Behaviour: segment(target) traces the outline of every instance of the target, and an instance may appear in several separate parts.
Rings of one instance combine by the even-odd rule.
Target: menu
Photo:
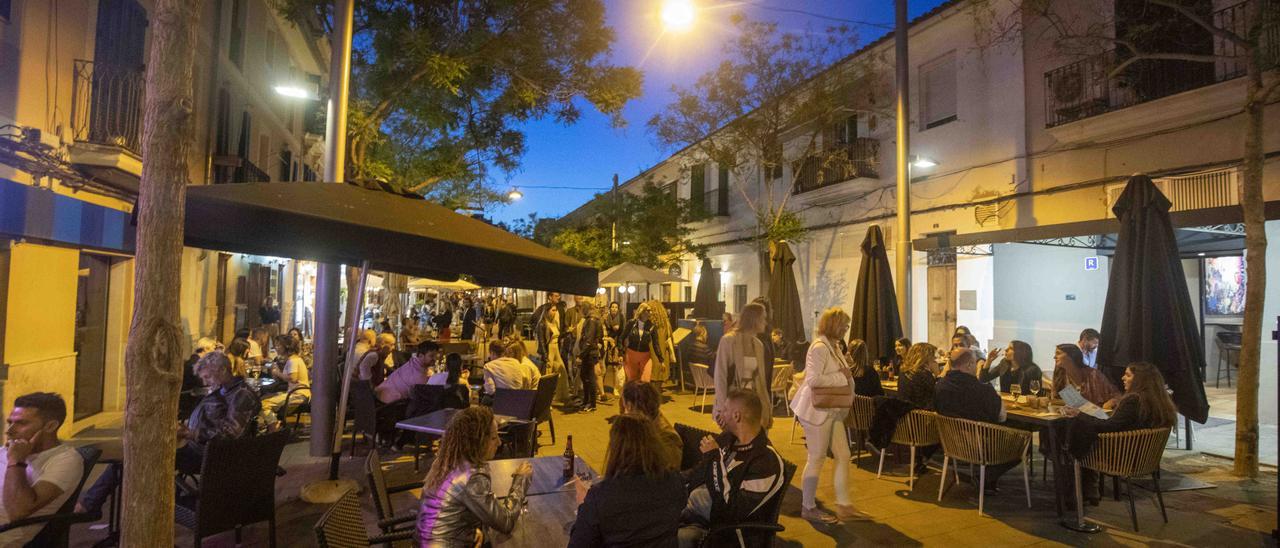
[[[1073,386],[1069,385],[1058,391],[1058,396],[1063,400],[1066,405],[1077,409],[1081,412],[1103,420],[1109,419],[1109,415],[1103,409],[1084,398],[1082,394]]]

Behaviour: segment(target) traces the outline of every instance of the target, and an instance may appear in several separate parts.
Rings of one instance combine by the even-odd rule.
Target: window
[[[238,68],[243,69],[243,56],[245,32],[244,25],[245,15],[246,17],[244,0],[232,0],[229,45],[229,58]]]
[[[706,169],[707,165],[699,163],[691,167],[690,202],[695,211],[700,213],[707,211],[705,198],[706,188]]]
[[[12,0],[0,0],[0,21],[6,22],[6,23],[11,21],[11,8]]]
[[[729,216],[728,204],[730,167],[724,164],[717,165],[718,177],[718,186],[716,192],[716,200],[715,213],[719,216]]]
[[[258,166],[265,171],[266,169],[270,169],[271,159],[271,143],[270,137],[266,134],[262,134],[258,142]]]
[[[954,52],[950,52],[921,66],[919,70],[920,76],[921,102],[920,117],[921,131],[942,125],[957,120],[956,106],[957,76]]]

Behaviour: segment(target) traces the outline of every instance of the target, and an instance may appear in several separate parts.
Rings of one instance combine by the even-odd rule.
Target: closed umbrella
[[[882,232],[878,225],[871,225],[860,247],[863,255],[856,286],[850,337],[865,341],[869,358],[886,362],[894,356],[894,342],[903,335],[894,287]]]
[[[695,294],[695,302],[693,312],[695,318],[702,319],[721,319],[723,312],[723,304],[719,299],[719,291],[720,269],[713,267],[710,259],[703,259],[700,269],[699,280]]]
[[[803,314],[793,268],[796,259],[786,242],[775,245],[771,265],[771,276],[768,295],[771,311],[770,322],[773,328],[781,329],[785,341],[792,343],[807,340],[804,327]]]
[[[1179,413],[1202,424],[1207,419],[1208,405],[1203,387],[1204,352],[1169,214],[1171,203],[1145,175],[1134,175],[1113,208],[1120,225],[1103,314],[1097,364],[1120,387],[1120,379],[1128,363],[1144,361],[1154,364],[1163,374]]]

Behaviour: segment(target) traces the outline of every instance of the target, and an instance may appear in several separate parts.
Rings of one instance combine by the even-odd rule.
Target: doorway
[[[957,299],[957,276],[955,248],[943,248],[929,251],[927,274],[928,300],[928,341],[939,348],[949,348],[951,334],[955,331]]]
[[[105,256],[83,253],[80,256],[77,289],[76,312],[75,320],[76,324],[73,346],[76,356],[75,379],[74,416],[76,420],[102,412],[104,396],[107,319],[111,259]]]

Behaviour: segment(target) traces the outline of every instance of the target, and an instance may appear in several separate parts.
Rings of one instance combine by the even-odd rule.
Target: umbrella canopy
[[[191,186],[187,191],[185,244],[195,247],[356,265],[366,259],[374,269],[452,281],[460,274],[469,274],[482,284],[591,295],[597,287],[595,268],[488,224],[421,199],[347,184],[290,182]]]
[[[865,343],[871,360],[879,359],[883,362],[894,356],[894,342],[903,335],[894,286],[882,232],[878,225],[871,225],[860,247],[863,255],[856,286],[850,333],[851,339],[862,339]]]
[[[599,285],[605,287],[632,284],[684,283],[682,278],[629,262],[624,262],[599,273]]]
[[[1171,203],[1145,175],[1132,176],[1112,210],[1121,223],[1116,248],[1111,263],[1110,277],[1101,326],[1102,335],[1097,358],[1098,365],[1118,386],[1125,367],[1136,360],[1153,363],[1162,373],[1180,413],[1202,424],[1207,419],[1208,405],[1203,387],[1204,351],[1169,215]]]
[[[427,278],[416,278],[408,283],[408,287],[412,289],[424,289],[428,288],[443,289],[458,291],[463,291],[479,289],[479,285],[461,279],[453,281],[446,281]]]
[[[720,269],[713,267],[710,259],[703,259],[700,269],[699,279],[695,294],[695,304],[693,312],[695,318],[706,319],[721,319],[724,305],[719,299]]]
[[[781,329],[785,341],[794,342],[807,340],[804,327],[802,309],[793,268],[796,259],[788,244],[780,243],[775,246],[771,264],[771,273],[768,295],[771,312],[770,322],[773,328]]]

